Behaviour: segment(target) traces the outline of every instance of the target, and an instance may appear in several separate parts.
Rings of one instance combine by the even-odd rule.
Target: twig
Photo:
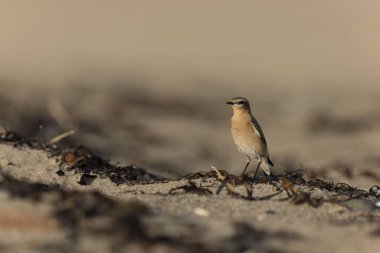
[[[63,139],[75,134],[75,131],[74,130],[70,130],[55,137],[50,140],[49,143],[52,144],[56,143],[62,140]]]
[[[222,180],[226,179],[225,178],[219,171],[215,166],[211,166],[211,167],[216,173],[218,177],[218,179]]]

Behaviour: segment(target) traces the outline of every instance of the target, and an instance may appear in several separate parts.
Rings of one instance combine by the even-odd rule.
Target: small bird
[[[264,173],[268,176],[272,175],[270,169],[273,164],[269,157],[269,153],[266,140],[263,132],[259,124],[256,119],[252,115],[249,102],[246,98],[240,97],[234,97],[231,101],[225,102],[232,106],[233,111],[233,115],[230,122],[231,130],[232,135],[235,143],[239,151],[245,154],[247,158],[247,162],[242,173],[243,176],[253,157],[259,161],[254,176],[255,178],[260,166]]]

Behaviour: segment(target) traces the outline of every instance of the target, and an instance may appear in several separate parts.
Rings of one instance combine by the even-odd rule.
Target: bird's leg
[[[241,175],[243,176],[245,173],[245,172],[251,161],[251,159],[248,155],[247,157],[247,164],[245,166]]]
[[[266,175],[268,174],[264,173],[266,177],[266,179],[267,179],[269,183],[273,181],[272,180],[276,179],[275,178],[272,174],[270,175]]]
[[[259,162],[255,171],[254,177],[255,179],[258,171],[258,169],[259,169],[262,162],[262,160],[260,157]]]

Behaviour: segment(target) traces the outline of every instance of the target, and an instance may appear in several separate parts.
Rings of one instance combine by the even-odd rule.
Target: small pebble
[[[199,215],[197,216],[208,217],[210,213],[205,209],[198,207],[193,210],[194,214]]]

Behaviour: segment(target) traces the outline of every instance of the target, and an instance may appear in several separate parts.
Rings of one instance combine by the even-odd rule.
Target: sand
[[[368,198],[348,209],[353,202],[342,202],[348,195],[306,186],[295,186],[300,190],[323,202],[315,206],[307,201],[300,201],[297,205],[294,198],[289,198],[279,183],[253,183],[251,200],[244,185],[228,185],[216,194],[221,182],[211,177],[174,180],[158,179],[163,181],[146,184],[132,181],[118,185],[107,178],[97,177],[88,185],[78,184],[83,173],[60,166],[58,157],[52,157],[46,150],[31,148],[26,145],[16,147],[4,142],[0,147],[0,164],[3,186],[0,190],[2,215],[0,247],[9,252],[61,252],[69,249],[76,252],[190,252],[198,250],[205,252],[353,252],[360,251],[373,252],[379,249],[380,212],[368,206],[375,197]],[[274,197],[268,199],[264,197],[277,193]],[[65,174],[60,176],[56,172],[60,170]],[[56,214],[64,211],[63,216]],[[71,215],[77,218],[72,221]],[[94,196],[94,192],[102,194]],[[122,224],[119,219],[125,220]],[[26,186],[26,192],[22,192]]]

